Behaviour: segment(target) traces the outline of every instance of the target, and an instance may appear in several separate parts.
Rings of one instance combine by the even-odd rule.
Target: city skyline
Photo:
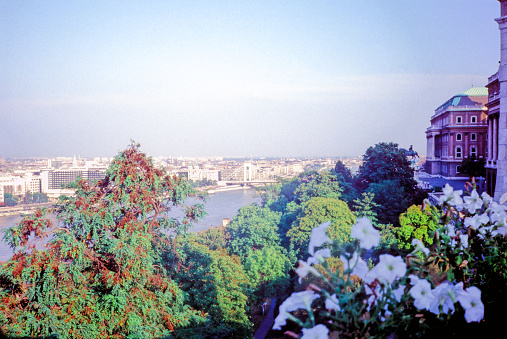
[[[292,2],[122,2],[104,1],[99,4],[55,2],[0,2],[0,76],[0,116],[3,128],[0,134],[0,157],[7,158],[71,156],[109,157],[126,148],[132,138],[141,144],[141,149],[152,156],[209,156],[300,157],[361,156],[368,147],[380,142],[397,142],[402,149],[411,146],[422,155],[426,153],[425,131],[436,108],[449,98],[474,86],[484,86],[489,76],[497,71],[499,57],[498,2],[481,0],[408,2],[404,0],[386,2],[362,0],[348,3],[332,1]]]

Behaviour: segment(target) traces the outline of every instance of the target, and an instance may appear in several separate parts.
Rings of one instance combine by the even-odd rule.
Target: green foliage
[[[237,256],[229,256],[224,249],[213,250],[192,241],[186,241],[182,248],[182,254],[174,277],[186,294],[190,305],[209,314],[215,324],[228,323],[237,327],[241,333],[251,326],[247,313],[247,308],[249,281]]]
[[[129,148],[118,154],[107,171],[104,179],[93,184],[80,179],[74,183],[75,196],[61,198],[55,209],[38,211],[7,231],[3,239],[14,249],[14,256],[0,267],[0,297],[3,301],[0,307],[1,328],[8,336],[47,336],[55,334],[60,338],[136,337],[149,338],[166,336],[176,329],[205,321],[202,315],[185,304],[183,291],[168,276],[172,263],[165,260],[174,248],[176,235],[185,233],[191,223],[203,214],[202,205],[188,206],[181,222],[167,215],[171,207],[182,203],[185,197],[193,192],[188,183],[154,168],[150,159],[139,151],[139,145],[132,144]],[[46,212],[55,213],[58,223],[45,216]],[[47,240],[47,249],[39,250],[36,245]]]
[[[397,180],[407,193],[411,194],[414,190],[416,186],[416,182],[413,178],[414,170],[410,167],[410,163],[403,150],[398,148],[398,144],[390,142],[388,143],[383,142],[368,148],[363,156],[363,162],[359,169],[357,180],[359,186],[366,188],[372,183],[379,183],[388,180]]]
[[[399,223],[399,215],[405,211],[412,203],[413,200],[398,180],[387,180],[377,183],[371,183],[366,192],[366,193],[373,194],[374,198],[373,200],[376,205],[375,210],[379,223],[386,224],[392,224],[397,226]]]
[[[197,243],[207,246],[211,250],[217,250],[221,248],[223,249],[227,248],[227,246],[229,239],[229,234],[227,231],[226,227],[222,226],[215,227],[211,227],[208,229],[195,234],[194,239]]]
[[[356,218],[365,217],[369,218],[374,226],[378,222],[376,209],[377,210],[379,206],[374,201],[375,196],[373,192],[362,192],[362,199],[358,198],[354,200],[354,213]]]
[[[278,232],[278,225],[280,221],[280,213],[271,211],[269,208],[261,207],[255,204],[240,208],[231,222],[227,227],[227,231],[229,234],[229,245],[228,250],[233,254],[245,257],[249,251],[261,249],[266,246],[280,245],[280,238]]]
[[[486,162],[484,158],[478,158],[472,155],[463,159],[460,168],[460,173],[465,174],[470,178],[475,177],[485,177],[486,173],[485,166]]]
[[[300,253],[306,253],[309,240],[312,229],[327,221],[331,221],[331,225],[327,230],[328,236],[339,243],[350,241],[349,233],[350,234],[351,227],[355,222],[355,216],[350,210],[345,202],[334,198],[328,198],[316,197],[302,204],[301,209],[301,213],[288,232],[287,236],[296,250],[300,249]]]
[[[325,171],[317,173],[310,172],[308,175],[300,177],[300,185],[294,190],[295,200],[298,203],[304,203],[315,197],[332,198],[339,199],[343,190],[334,176],[330,172]]]
[[[279,246],[267,246],[259,250],[249,252],[244,260],[244,265],[246,273],[249,278],[255,294],[263,298],[267,297],[270,298],[284,293],[290,281],[290,277],[288,273],[292,265],[289,259],[287,251],[283,248]]]
[[[19,198],[10,193],[4,193],[4,203],[8,206],[16,206],[18,203]]]
[[[395,229],[395,235],[398,240],[400,248],[404,249],[408,249],[412,248],[412,240],[417,239],[421,240],[425,246],[433,245],[434,233],[439,226],[432,218],[428,211],[422,211],[421,206],[411,205],[405,213],[401,214],[399,218],[401,226]]]
[[[348,168],[344,165],[342,161],[337,161],[337,162],[334,169],[335,174],[341,174],[344,180],[348,182],[352,182],[353,178],[352,173],[349,168]]]

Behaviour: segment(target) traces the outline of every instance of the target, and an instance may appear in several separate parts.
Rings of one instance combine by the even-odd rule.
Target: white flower
[[[424,279],[420,279],[412,274],[411,277],[411,283],[415,282],[414,286],[408,291],[414,299],[414,306],[418,309],[425,309],[429,310],[430,305],[434,298],[432,292],[431,285],[428,281]]]
[[[328,335],[329,331],[327,327],[322,324],[320,324],[310,329],[303,328],[302,333],[303,331],[303,335],[300,339],[329,339]]]
[[[331,222],[329,221],[325,223],[324,223],[319,226],[312,229],[310,239],[308,250],[309,254],[314,255],[314,249],[315,247],[319,247],[325,244],[326,243],[331,243],[332,241],[327,235],[325,230],[330,226]]]
[[[326,248],[327,249],[321,249],[315,252],[314,256],[307,259],[307,264],[310,265],[321,263],[325,262],[324,261],[324,258],[327,258],[331,256],[331,254],[330,249]]]
[[[340,311],[339,301],[336,296],[336,294],[334,294],[325,300],[325,308],[329,310],[330,310]]]
[[[397,289],[393,290],[393,294],[395,298],[398,302],[400,302],[402,297],[404,294],[405,289],[405,285],[400,285]]]
[[[412,274],[407,277],[410,279],[410,283],[411,285],[415,285],[420,279],[419,277],[413,274]]]
[[[389,283],[393,283],[396,279],[401,277],[405,275],[406,271],[406,264],[400,256],[395,257],[391,255],[387,254],[379,255],[379,262],[372,270],[372,274],[380,281],[384,280]]]
[[[480,289],[474,286],[466,289],[457,294],[457,298],[461,305],[465,311],[465,318],[468,323],[473,322],[478,322],[484,318],[484,305],[481,300],[481,293]]]
[[[413,239],[412,244],[414,247],[415,245],[414,253],[421,252],[427,256],[429,255],[429,249],[425,247],[421,240],[417,239]]]
[[[451,206],[455,206],[459,210],[460,210],[463,204],[463,200],[461,196],[463,192],[462,190],[454,191],[452,187],[447,183],[444,187],[443,190],[444,195],[440,197],[440,202],[441,206],[444,202],[448,202]]]
[[[454,307],[455,298],[454,287],[451,283],[447,282],[440,284],[436,289],[432,290],[432,294],[433,298],[429,306],[428,310],[436,315],[440,314],[440,305],[442,308],[442,312],[447,315],[450,311],[454,312],[455,308]]]
[[[474,189],[471,194],[472,195],[464,197],[464,205],[468,210],[471,213],[475,213],[476,211],[481,209],[483,205],[483,201],[482,200],[475,189]]]
[[[370,220],[365,217],[359,218],[356,224],[352,226],[351,231],[351,237],[360,241],[360,247],[364,249],[370,249],[374,246],[378,246],[380,239],[380,232],[373,227]]]
[[[344,270],[348,270],[348,269],[352,268],[352,272],[351,275],[355,275],[362,279],[364,279],[365,276],[369,269],[367,264],[362,258],[358,257],[358,256],[357,252],[355,252],[349,262],[342,254],[340,257],[341,260],[344,264]]]
[[[486,224],[490,221],[490,219],[487,214],[488,213],[484,213],[479,215],[477,214],[472,217],[466,217],[464,221],[464,225],[475,230]]]
[[[301,260],[299,260],[299,267],[295,270],[296,272],[299,276],[299,283],[303,282],[302,281],[302,278],[305,278],[308,273],[310,273],[317,277],[320,277],[321,275],[318,271],[306,262]]]
[[[491,196],[490,196],[485,192],[484,191],[481,195],[481,197],[483,201],[486,206],[490,204],[493,200]]]
[[[288,313],[302,308],[309,310],[313,301],[321,296],[312,291],[295,292],[279,306],[279,314],[276,318],[272,329],[281,330],[281,327],[285,325]]]

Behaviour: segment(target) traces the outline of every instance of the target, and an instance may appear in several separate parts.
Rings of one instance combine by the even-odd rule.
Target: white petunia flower
[[[444,202],[448,202],[451,206],[455,206],[458,210],[461,210],[463,204],[463,200],[461,196],[463,192],[462,190],[454,191],[452,187],[447,183],[444,187],[443,190],[444,195],[440,197],[440,204],[441,206]]]
[[[339,256],[344,265],[344,270],[348,270],[348,269],[352,268],[352,272],[351,275],[355,275],[362,279],[364,279],[365,276],[369,269],[367,264],[362,258],[358,257],[358,256],[357,252],[355,252],[349,262],[343,255]],[[350,267],[349,265],[350,262]]]
[[[313,256],[315,247],[319,247],[325,244],[326,243],[332,243],[332,240],[328,237],[326,233],[326,229],[330,226],[331,222],[329,221],[325,223],[324,223],[319,226],[312,229],[310,239],[308,250],[309,254]]]
[[[454,287],[451,283],[447,282],[441,284],[435,288],[432,292],[432,296],[433,298],[429,306],[428,310],[436,315],[440,314],[440,307],[442,307],[442,312],[447,315],[449,312],[453,313],[455,309],[454,306],[455,298]]]
[[[329,310],[330,310],[340,311],[339,301],[336,296],[336,294],[334,294],[325,300],[325,308]]]
[[[429,255],[429,249],[425,247],[421,240],[417,239],[413,239],[412,241],[412,245],[415,246],[413,253],[421,252],[427,256]]]
[[[400,285],[397,289],[393,290],[393,294],[395,298],[398,302],[400,302],[402,297],[404,294],[405,289],[405,285]]]
[[[365,217],[359,218],[356,224],[352,226],[351,231],[351,237],[360,241],[360,247],[364,249],[370,249],[374,246],[378,246],[380,239],[380,232],[373,227],[370,220]]]
[[[320,277],[321,275],[317,270],[306,262],[305,261],[299,260],[299,267],[295,270],[299,277],[299,283],[301,283],[303,278],[305,278],[308,273],[310,273],[317,277]]]
[[[414,298],[414,306],[418,309],[424,309],[429,310],[431,304],[434,298],[432,292],[431,285],[428,281],[424,279],[420,279],[415,276],[411,275],[418,280],[412,279],[411,278],[411,282],[416,281],[413,287],[409,291],[410,295]]]
[[[470,287],[457,293],[457,298],[461,305],[465,311],[465,318],[468,323],[473,322],[478,322],[484,318],[484,305],[481,299],[481,293],[480,289],[474,286],[475,287]]]
[[[489,223],[490,219],[487,214],[488,213],[484,213],[479,215],[478,214],[473,216],[474,217],[466,217],[464,221],[464,225],[475,230],[488,223]]]
[[[389,283],[393,283],[396,279],[401,277],[405,275],[407,269],[406,264],[400,256],[395,257],[391,255],[387,254],[379,255],[379,262],[372,270],[373,275],[381,282],[384,280]]]
[[[329,329],[324,325],[320,324],[310,329],[302,328],[303,335],[300,339],[327,339],[329,338],[328,333],[329,333]]]
[[[280,328],[286,324],[287,316],[288,312],[294,311],[298,309],[303,309],[310,310],[312,302],[321,296],[313,291],[304,291],[302,292],[295,292],[280,305],[279,310],[279,314],[276,318],[272,329],[278,330],[282,330]]]
[[[330,249],[326,248],[327,249],[321,249],[315,252],[314,256],[307,259],[307,264],[310,265],[322,263],[324,262],[324,258],[327,258],[331,256],[331,254]]]
[[[483,205],[483,201],[482,200],[475,189],[474,189],[471,194],[472,195],[464,197],[464,205],[470,213],[475,213],[476,211],[481,209]]]

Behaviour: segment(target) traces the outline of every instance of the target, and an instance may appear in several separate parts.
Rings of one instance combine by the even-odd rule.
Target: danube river
[[[222,225],[222,219],[227,218],[233,218],[239,208],[254,203],[260,203],[260,198],[255,193],[255,189],[240,189],[236,190],[217,192],[208,196],[205,202],[205,210],[208,214],[205,218],[196,224],[190,231],[197,232],[207,229],[212,226]],[[0,261],[4,261],[12,256],[12,252],[8,246],[2,241],[3,237],[3,230],[15,224],[20,221],[21,217],[17,215],[13,216],[0,217]],[[170,213],[176,217],[181,216],[181,210],[175,210]],[[194,203],[194,200],[187,200],[188,204]]]

